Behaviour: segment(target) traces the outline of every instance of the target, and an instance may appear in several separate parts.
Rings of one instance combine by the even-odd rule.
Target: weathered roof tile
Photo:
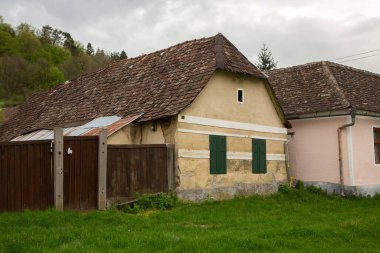
[[[268,71],[269,79],[278,100],[282,107],[287,118],[291,118],[298,115],[321,112],[345,109],[351,107],[355,107],[360,110],[377,113],[380,113],[380,75],[366,71],[357,69],[339,64],[330,62],[315,62],[302,65],[286,68]]]

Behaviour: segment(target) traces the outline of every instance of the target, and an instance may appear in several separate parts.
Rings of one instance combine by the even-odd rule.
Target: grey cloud
[[[22,0],[1,0],[0,8],[6,21],[16,25],[23,20],[37,26],[48,24],[71,33],[75,38],[84,43],[91,42],[96,46],[113,51],[125,49],[131,57],[163,48],[187,40],[214,35],[218,32],[222,32],[253,62],[263,42],[267,43],[281,68],[310,61],[327,60],[374,49],[380,48],[380,15],[376,11],[380,6],[375,0],[367,0],[365,5],[359,1],[327,0],[306,1],[302,0],[231,1],[195,0],[191,1],[181,0],[139,0],[112,0],[78,1]],[[344,64],[379,72],[380,56],[346,63]]]

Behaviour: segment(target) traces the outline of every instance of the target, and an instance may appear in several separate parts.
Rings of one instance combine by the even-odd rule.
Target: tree
[[[120,54],[120,59],[127,59],[128,57],[125,51],[123,49]]]
[[[111,61],[115,61],[120,59],[120,53],[116,52],[111,52],[110,56],[111,60]]]
[[[277,64],[277,61],[275,61],[270,50],[268,48],[265,43],[264,43],[259,54],[258,55],[257,67],[261,69],[262,70],[270,70],[276,68]]]
[[[63,40],[63,47],[69,50],[73,56],[77,56],[79,53],[78,48],[74,40],[71,36],[70,33],[64,32],[62,32]]]
[[[86,53],[91,56],[94,55],[94,50],[91,44],[92,43],[89,43],[87,44]]]
[[[53,87],[65,80],[70,80],[80,75],[94,71],[105,67],[113,60],[128,58],[125,51],[113,53],[109,53],[97,48],[96,53],[90,42],[86,46],[77,41],[68,33],[47,25],[37,29],[26,23],[22,23],[15,28],[4,22],[4,20],[0,15],[0,111],[3,106],[19,104],[25,100],[27,96],[37,91]]]
[[[4,23],[4,20],[2,16],[0,16],[0,30],[5,32],[9,34],[13,37],[15,37],[16,34],[14,28],[13,30],[12,26],[6,23]]]
[[[51,26],[47,25],[46,25],[44,26],[43,26],[40,32],[39,37],[40,40],[42,44],[48,44],[53,45],[51,36],[53,29]]]

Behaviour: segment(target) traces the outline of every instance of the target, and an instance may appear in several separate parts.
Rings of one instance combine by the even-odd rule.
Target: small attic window
[[[239,88],[237,90],[237,103],[243,104],[244,102],[244,90]]]

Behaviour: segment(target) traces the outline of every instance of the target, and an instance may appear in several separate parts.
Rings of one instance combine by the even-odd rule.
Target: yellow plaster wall
[[[275,127],[284,128],[284,125],[273,104],[264,81],[239,75],[222,72],[217,72],[192,104],[182,111],[180,115],[217,119]],[[285,161],[267,161],[267,174],[252,174],[252,160],[227,159],[227,175],[210,175],[209,158],[198,158],[178,157],[179,175],[179,186],[177,190],[180,196],[186,199],[195,199],[207,197],[229,198],[238,194],[267,193],[275,191],[278,183],[286,180],[286,174]],[[258,136],[272,138],[287,139],[286,134],[269,133],[227,128],[178,122],[176,149],[195,150],[209,150],[209,138],[208,134],[181,132],[181,129],[194,131],[209,132],[244,135],[249,137],[235,137],[227,136],[227,152],[252,152],[252,136]],[[268,154],[284,154],[284,141],[274,140],[266,140]],[[244,88],[244,104],[237,103],[237,88]],[[270,187],[259,187],[269,185]]]
[[[133,126],[127,125],[110,136],[108,136],[107,143],[108,144],[115,144],[113,145],[122,144],[131,144],[133,143],[131,133],[131,127]]]
[[[161,122],[161,121],[155,122],[156,128],[155,132],[152,130],[153,122],[151,121],[141,123],[134,125],[128,125],[122,128],[110,136],[109,136],[107,140],[108,144],[152,144],[173,143],[175,142],[176,122],[175,120]]]
[[[181,115],[187,115],[226,120],[270,126],[277,127],[283,127],[281,120],[270,97],[264,81],[256,78],[219,71],[214,74],[214,75],[192,104],[181,112]],[[244,89],[244,104],[237,103],[237,91],[238,87]]]
[[[165,142],[162,130],[160,124],[155,123],[156,127],[156,129],[154,132],[152,129],[153,122],[151,121],[147,122],[144,122],[142,126],[142,140],[141,144],[160,144],[165,143]]]

